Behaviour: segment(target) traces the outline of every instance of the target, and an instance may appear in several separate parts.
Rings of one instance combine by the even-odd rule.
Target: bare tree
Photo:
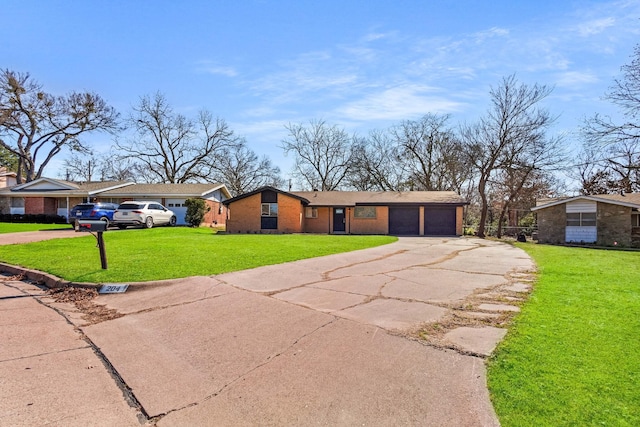
[[[489,204],[488,192],[491,179],[498,171],[515,167],[520,170],[522,177],[526,176],[522,171],[535,170],[540,163],[530,162],[537,159],[526,153],[535,153],[537,149],[553,143],[547,142],[546,132],[555,120],[546,109],[538,108],[538,103],[547,97],[553,89],[539,84],[531,86],[518,83],[514,75],[502,79],[500,86],[490,89],[491,106],[487,113],[475,124],[462,126],[461,134],[466,146],[466,153],[477,174],[477,189],[481,200],[479,225],[477,235],[484,238]]]
[[[9,70],[5,70],[0,73],[0,145],[18,157],[19,165],[17,169],[19,183],[28,182],[41,177],[44,170],[51,160],[65,148],[77,152],[88,152],[88,147],[80,138],[85,134],[95,131],[113,131],[117,129],[118,113],[100,97],[93,93],[73,92],[66,96],[54,96],[43,91],[41,85],[31,79],[29,73],[17,73]]]
[[[598,141],[586,141],[583,145],[582,150],[578,156],[578,163],[574,168],[574,175],[581,184],[580,193],[585,194],[608,194],[624,192],[635,192],[640,190],[640,154],[637,150],[637,145],[632,141],[627,140],[602,146]]]
[[[225,149],[218,157],[212,177],[216,180],[225,183],[233,196],[236,196],[256,189],[263,186],[268,185],[275,187],[280,187],[283,183],[279,168],[273,165],[269,159],[265,156],[259,158],[255,152],[248,148],[245,141],[241,140],[238,145]]]
[[[109,155],[96,155],[92,154],[82,155],[74,154],[63,162],[63,171],[60,172],[60,176],[66,180],[90,182],[96,180],[104,181],[108,180],[113,181],[134,181],[137,170],[137,165],[129,159],[122,159]]]
[[[116,156],[103,156],[100,171],[101,180],[124,181],[131,181],[136,182],[137,171],[139,167],[135,162],[130,159],[121,159]]]
[[[462,144],[451,128],[448,127],[449,115],[427,114],[417,121],[404,121],[399,125],[392,128],[391,132],[398,146],[409,173],[409,181],[411,189],[417,190],[438,191],[446,190],[460,192],[463,183],[471,177],[470,169],[466,163],[467,159],[464,155]]]
[[[597,114],[586,122],[583,131],[585,137],[589,142],[610,143],[625,142],[632,143],[637,147],[640,143],[640,124],[638,120],[640,116],[640,45],[635,45],[632,62],[621,67],[622,77],[614,80],[614,84],[604,98],[619,106],[625,119],[622,123],[615,123],[610,117]]]
[[[73,154],[63,162],[63,171],[60,172],[61,177],[69,181],[79,181],[90,182],[94,180],[94,178],[100,179],[99,174],[99,170],[101,167],[101,159],[98,159],[95,155],[87,156],[82,156],[75,154]]]
[[[289,137],[283,140],[281,146],[286,154],[293,153],[295,157],[294,172],[303,184],[311,188],[326,191],[339,189],[344,183],[347,176],[353,165],[353,138],[349,136],[345,130],[339,128],[335,125],[329,125],[322,120],[316,121],[311,120],[308,127],[301,124],[289,124],[286,128],[289,132]]]
[[[195,121],[180,114],[175,113],[163,95],[157,92],[154,97],[143,96],[128,121],[136,132],[136,138],[123,143],[116,142],[116,146],[121,152],[121,158],[131,159],[144,169],[146,181],[177,183],[206,181],[212,172],[211,166],[217,155],[224,149],[237,143],[237,139],[224,120],[215,118],[208,111],[201,111]]]
[[[407,189],[407,176],[406,165],[401,156],[401,151],[388,131],[371,131],[367,139],[361,138],[357,140],[353,148],[353,160],[351,172],[348,179],[350,187],[360,191],[401,191]]]

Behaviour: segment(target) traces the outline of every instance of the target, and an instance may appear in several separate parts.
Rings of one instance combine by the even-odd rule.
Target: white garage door
[[[166,199],[166,207],[173,211],[177,218],[177,225],[185,225],[186,223],[185,218],[187,210],[185,203],[185,199]]]

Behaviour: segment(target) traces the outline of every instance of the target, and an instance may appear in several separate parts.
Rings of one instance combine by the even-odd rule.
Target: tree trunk
[[[481,199],[481,206],[480,219],[477,232],[477,236],[483,238],[485,237],[485,225],[487,217],[488,211],[488,203],[486,193],[486,178],[481,176],[478,186],[478,191],[480,195]]]

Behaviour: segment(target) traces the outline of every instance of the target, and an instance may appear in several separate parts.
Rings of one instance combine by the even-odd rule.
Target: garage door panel
[[[185,199],[166,199],[166,207],[173,211],[177,219],[177,225],[185,225],[186,221],[185,217],[186,217],[187,208],[185,205]]]
[[[389,234],[394,235],[419,235],[420,229],[420,212],[419,207],[389,207]]]
[[[442,207],[425,207],[424,216],[425,235],[438,236],[451,236],[456,235],[456,207],[450,207],[444,206]]]

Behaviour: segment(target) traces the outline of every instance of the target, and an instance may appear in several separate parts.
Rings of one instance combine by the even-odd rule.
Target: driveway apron
[[[116,373],[133,397],[129,403],[147,423],[161,426],[190,425],[357,425],[486,426],[498,425],[486,388],[485,361],[504,334],[503,324],[530,290],[531,275],[535,267],[525,252],[506,244],[478,238],[401,238],[396,243],[370,249],[213,276],[147,283],[132,283],[125,294],[100,295],[95,302],[120,313],[121,317],[92,324],[68,304],[51,304],[76,325]],[[123,418],[122,425],[129,425],[130,419]]]

